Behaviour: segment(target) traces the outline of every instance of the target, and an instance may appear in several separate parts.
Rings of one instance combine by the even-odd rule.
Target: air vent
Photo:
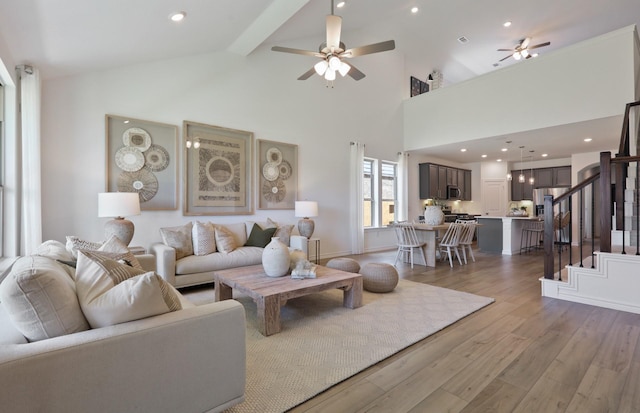
[[[462,36],[457,39],[458,41],[459,42],[463,44],[467,43],[469,40],[464,36]]]

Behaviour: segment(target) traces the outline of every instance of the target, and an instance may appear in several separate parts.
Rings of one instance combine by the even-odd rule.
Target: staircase
[[[613,158],[609,152],[600,153],[600,174],[591,177],[574,187],[567,193],[555,199],[551,196],[545,197],[545,272],[541,282],[543,296],[640,314],[640,204],[639,195],[640,157],[628,155],[637,152],[639,135],[640,101],[627,104],[623,125],[619,153]],[[565,251],[558,245],[556,257],[552,222],[554,215],[564,211],[559,210],[562,201],[568,199],[572,227],[576,224],[579,229],[580,239],[573,244],[578,246],[579,259],[574,259],[572,249]],[[601,191],[600,218],[601,234],[598,250],[592,240],[588,256],[584,250],[589,248],[589,240],[583,239],[584,189],[591,186],[591,191]],[[558,268],[560,262],[569,262],[573,264]],[[624,185],[611,185],[621,181]],[[630,129],[634,138],[630,139]],[[595,239],[592,233],[590,239]]]

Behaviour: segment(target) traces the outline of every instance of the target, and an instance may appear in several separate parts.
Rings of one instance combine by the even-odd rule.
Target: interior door
[[[486,179],[482,181],[482,190],[483,214],[491,216],[504,216],[506,215],[505,211],[507,206],[507,202],[506,179]]]

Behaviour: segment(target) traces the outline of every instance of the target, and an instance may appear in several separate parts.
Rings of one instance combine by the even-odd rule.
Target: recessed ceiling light
[[[502,159],[497,159],[497,162],[502,162]]]
[[[507,152],[508,150],[508,148],[502,148],[501,151],[503,152]]]
[[[545,157],[549,156],[548,155],[547,153],[544,153],[540,156]]]
[[[345,6],[346,2],[344,1],[339,1],[336,5],[337,8],[341,8]]]
[[[481,156],[482,158],[486,158],[488,156],[486,154],[482,154]]]
[[[123,123],[125,124],[127,124],[131,121],[127,120],[124,120]]]
[[[461,152],[465,152],[468,150],[465,148],[460,149]]]
[[[592,140],[592,138],[586,138],[585,137],[584,142],[591,142]]]
[[[171,14],[169,17],[172,21],[177,22],[181,21],[182,20],[186,17],[186,12],[182,11]]]
[[[419,9],[418,7],[412,7],[411,9],[411,13],[415,14],[416,13],[420,10]]]
[[[505,21],[507,22],[503,23],[503,26],[506,27],[510,27],[512,23],[511,21]]]

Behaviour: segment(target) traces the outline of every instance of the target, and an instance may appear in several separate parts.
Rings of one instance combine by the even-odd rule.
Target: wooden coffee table
[[[280,317],[280,307],[286,304],[288,299],[299,297],[335,288],[343,290],[343,306],[349,308],[357,308],[362,306],[362,298],[363,280],[360,274],[346,272],[317,265],[316,271],[317,279],[292,279],[289,274],[282,277],[270,277],[265,274],[262,265],[255,265],[219,271],[215,271],[215,302],[232,298],[232,289],[248,295],[257,303],[257,309],[258,329],[263,335],[268,336],[280,332],[281,328]]]

